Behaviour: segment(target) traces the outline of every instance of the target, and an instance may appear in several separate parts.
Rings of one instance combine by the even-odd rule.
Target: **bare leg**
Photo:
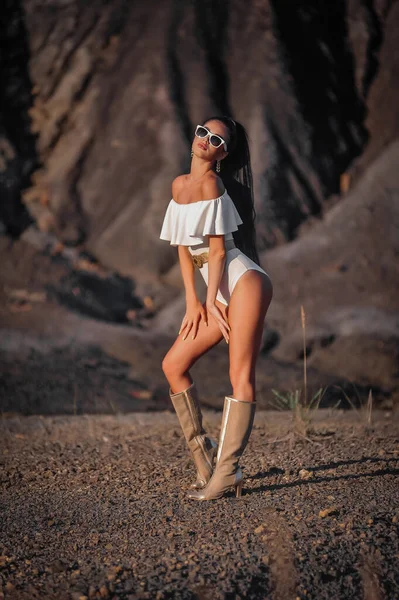
[[[208,326],[201,320],[199,324],[197,335],[193,341],[190,334],[184,341],[182,334],[178,336],[173,344],[165,356],[162,363],[162,368],[172,390],[172,393],[176,393],[185,389],[191,385],[192,380],[189,374],[189,370],[198,359],[211,348],[216,345],[223,339],[223,335],[218,325],[213,317],[208,317]],[[226,312],[227,306],[217,300],[216,303],[227,320]]]
[[[273,290],[270,278],[257,270],[249,270],[240,277],[233,291],[227,311],[228,321],[231,328],[229,346],[230,370],[230,377],[234,398],[251,402],[256,401],[255,394],[255,367],[260,348],[265,317],[272,298]]]
[[[249,270],[240,277],[231,296],[227,314],[230,330],[229,352],[230,356],[230,377],[233,389],[232,399],[225,397],[216,466],[209,481],[202,489],[189,492],[188,497],[197,500],[208,500],[220,498],[229,488],[234,487],[237,496],[241,495],[243,475],[238,463],[249,439],[256,407],[255,400],[255,364],[259,352],[265,316],[272,297],[272,283],[267,275],[255,270]]]

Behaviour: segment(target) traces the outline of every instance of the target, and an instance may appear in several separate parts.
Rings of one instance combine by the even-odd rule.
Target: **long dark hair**
[[[247,133],[243,125],[227,116],[217,116],[206,119],[203,124],[212,120],[217,120],[223,123],[229,130],[229,141],[227,145],[228,154],[220,163],[220,176],[239,213],[243,223],[233,235],[236,246],[260,266],[260,262],[257,249],[255,224],[256,214],[254,203],[252,173],[248,137]]]

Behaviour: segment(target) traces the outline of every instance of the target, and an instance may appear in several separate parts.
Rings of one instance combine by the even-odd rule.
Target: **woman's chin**
[[[194,151],[194,155],[204,160],[212,161],[214,159],[213,158],[210,153],[209,150],[205,150],[201,148],[196,148]]]

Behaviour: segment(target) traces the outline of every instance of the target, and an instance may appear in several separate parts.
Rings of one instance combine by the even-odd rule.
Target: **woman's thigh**
[[[235,384],[234,378],[243,378],[254,381],[256,360],[259,354],[265,317],[272,298],[273,291],[271,282],[268,276],[258,271],[252,269],[245,272],[237,282],[232,293],[227,312],[228,320],[230,327],[229,353],[230,365],[230,376],[233,388]]]
[[[185,340],[183,340],[183,334],[179,335],[165,356],[162,365],[164,372],[184,373],[193,366],[197,359],[221,341],[223,335],[215,319],[208,315],[208,327],[201,318],[196,336],[193,341],[191,330]],[[217,305],[226,319],[227,322],[226,312],[227,306],[216,300]],[[206,311],[206,304],[204,301],[203,305]]]

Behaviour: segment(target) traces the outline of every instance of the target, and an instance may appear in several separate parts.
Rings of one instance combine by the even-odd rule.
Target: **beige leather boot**
[[[169,387],[169,394],[174,407],[182,429],[197,470],[197,480],[190,487],[194,489],[200,489],[205,486],[211,477],[213,470],[213,465],[217,450],[217,442],[210,436],[206,432],[202,424],[202,415],[199,403],[197,387],[194,381],[188,388],[180,392],[172,393]]]
[[[220,498],[229,488],[233,487],[237,497],[241,497],[243,479],[243,475],[238,463],[246,446],[252,429],[256,406],[256,402],[241,401],[226,395],[224,403],[220,436],[215,469],[209,482],[202,490],[188,492],[188,498],[199,500],[208,500]]]

